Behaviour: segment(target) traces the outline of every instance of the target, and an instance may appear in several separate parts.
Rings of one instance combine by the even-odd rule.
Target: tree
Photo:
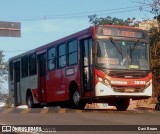
[[[135,20],[137,19],[133,17],[134,18],[128,18],[125,20],[114,17],[113,18],[109,16],[108,16],[104,18],[100,17],[99,19],[95,13],[94,15],[90,15],[88,16],[89,20],[90,23],[94,25],[101,25],[105,24],[116,25],[131,26],[137,26],[139,22]]]
[[[150,7],[150,9],[148,11],[153,14],[154,14],[155,17],[153,18],[158,20],[157,21],[157,22],[159,26],[159,31],[160,29],[160,0],[142,0],[138,3],[141,4],[145,5],[143,4],[151,6]],[[144,8],[140,7],[141,10],[144,10],[142,9]]]
[[[158,27],[152,26],[152,27],[149,32],[150,43],[151,49],[151,64],[153,72],[153,89],[155,96],[160,95],[160,50],[159,52],[160,48],[160,0],[144,0],[138,3],[143,4],[145,4],[150,6],[149,10],[148,11],[153,14],[155,15],[154,19],[156,19]],[[141,8],[142,10],[144,9],[142,8]]]
[[[160,15],[160,0],[140,0],[139,3],[140,4],[145,5],[149,5],[150,7],[150,9],[148,11],[156,16]],[[143,10],[143,7],[140,7],[141,10]]]
[[[8,66],[7,62],[4,61],[4,55],[2,50],[0,50],[0,89],[2,89],[2,84],[6,81],[8,77],[7,78],[8,74],[7,76],[8,72]]]

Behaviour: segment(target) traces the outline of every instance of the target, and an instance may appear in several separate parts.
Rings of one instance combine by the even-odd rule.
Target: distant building
[[[139,23],[139,28],[140,28],[144,30],[148,30],[152,27],[154,27],[152,26],[158,27],[158,24],[156,19],[152,20],[145,20]]]

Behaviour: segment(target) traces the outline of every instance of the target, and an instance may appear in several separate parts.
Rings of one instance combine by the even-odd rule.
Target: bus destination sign
[[[124,37],[135,38],[139,38],[143,39],[145,38],[145,34],[144,32],[139,30],[135,30],[131,28],[121,28],[117,27],[119,28],[115,27],[100,27],[102,26],[98,27],[97,32],[98,35],[107,36],[111,36]]]

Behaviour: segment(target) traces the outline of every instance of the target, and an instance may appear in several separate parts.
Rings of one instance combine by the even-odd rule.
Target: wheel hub
[[[75,105],[78,105],[80,99],[80,95],[78,91],[75,91],[73,95],[73,101]]]

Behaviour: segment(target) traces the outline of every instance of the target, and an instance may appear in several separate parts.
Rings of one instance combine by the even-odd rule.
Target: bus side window
[[[88,40],[84,40],[84,66],[88,66],[89,53],[88,44]]]
[[[70,41],[68,44],[68,63],[69,67],[71,65],[77,64],[78,62],[78,51],[77,53],[78,48],[78,44],[77,40],[72,40],[74,41]]]
[[[54,70],[56,67],[56,49],[54,48],[50,48],[48,51],[48,70]]]
[[[36,68],[36,54],[31,54],[29,57],[29,74],[30,76],[35,75],[37,71]]]
[[[21,64],[22,78],[29,76],[28,75],[28,56],[24,56],[24,58],[23,56],[21,60]]]
[[[84,83],[85,83],[84,85],[86,90],[90,90],[92,89],[91,86],[92,73],[91,68],[92,70],[92,57],[91,59],[92,55],[92,39],[88,38],[89,39],[85,39],[83,43],[84,43],[83,46],[84,44],[83,49],[83,56],[84,60],[83,58],[84,62]]]
[[[147,60],[146,60],[144,55],[143,54],[140,56],[139,63],[141,69],[149,68],[149,66]]]
[[[58,48],[58,68],[61,68],[66,66],[66,44],[61,44]]]

